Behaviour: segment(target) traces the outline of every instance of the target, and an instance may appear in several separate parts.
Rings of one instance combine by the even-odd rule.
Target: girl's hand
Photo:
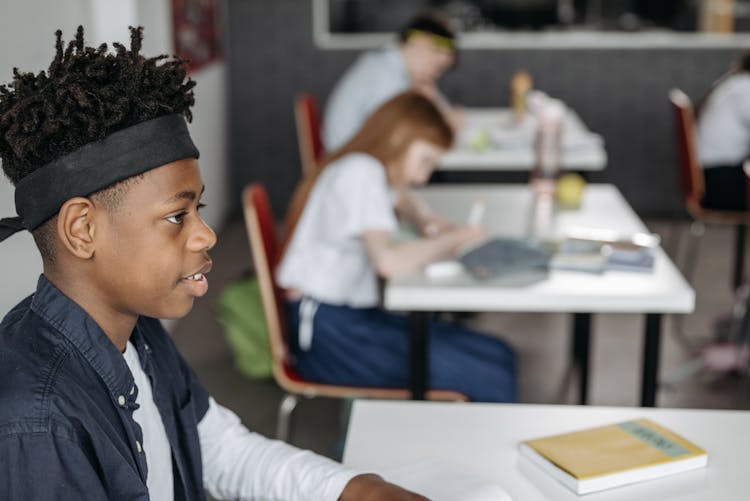
[[[454,227],[446,232],[446,234],[450,234],[454,241],[453,253],[458,254],[465,248],[478,243],[486,238],[486,232],[482,226],[476,225],[463,225]]]
[[[422,224],[421,231],[424,237],[435,237],[449,230],[455,226],[446,219],[438,215],[432,215],[424,219]]]

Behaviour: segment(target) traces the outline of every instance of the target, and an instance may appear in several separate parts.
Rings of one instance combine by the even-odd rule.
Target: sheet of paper
[[[444,461],[435,459],[426,459],[412,464],[380,472],[383,477],[390,482],[395,483],[414,492],[424,495],[432,501],[513,501],[507,492],[498,485],[491,481]]]

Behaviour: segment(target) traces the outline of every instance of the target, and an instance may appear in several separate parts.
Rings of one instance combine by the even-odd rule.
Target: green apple
[[[489,132],[485,128],[478,130],[476,134],[470,139],[469,145],[473,150],[482,152],[487,151],[491,148],[492,144]]]
[[[574,173],[567,173],[558,178],[556,189],[556,195],[558,203],[562,206],[568,208],[577,208],[580,206],[586,182],[581,175]]]

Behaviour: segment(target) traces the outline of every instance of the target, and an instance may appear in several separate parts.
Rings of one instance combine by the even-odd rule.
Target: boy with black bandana
[[[203,186],[197,162],[198,154],[187,130],[194,83],[185,77],[184,61],[140,56],[142,29],[131,29],[131,50],[114,43],[115,53],[84,46],[81,27],[65,49],[58,30],[55,57],[46,73],[14,73],[13,83],[0,89],[0,157],[5,174],[15,186],[16,217],[0,219],[0,241],[21,230],[31,231],[42,256],[44,270],[35,292],[7,314],[0,325],[0,500],[94,499],[205,500],[204,485],[219,499],[423,499],[375,476],[347,470],[335,462],[249,432],[235,415],[215,402],[197,380],[156,318],[176,318],[188,314],[195,298],[206,293],[215,235],[199,216]]]

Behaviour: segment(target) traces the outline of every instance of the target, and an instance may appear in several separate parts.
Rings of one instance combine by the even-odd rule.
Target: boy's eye
[[[167,217],[166,220],[174,224],[181,224],[183,219],[186,214],[187,213],[183,212],[178,214]]]

